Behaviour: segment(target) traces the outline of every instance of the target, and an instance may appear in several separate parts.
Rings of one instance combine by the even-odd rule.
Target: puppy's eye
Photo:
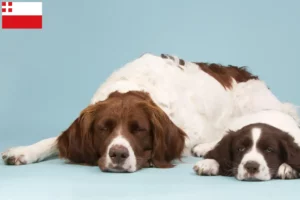
[[[242,147],[238,148],[238,151],[241,152],[245,151],[245,147]]]
[[[268,153],[274,152],[272,151],[274,150],[270,147],[268,147],[264,150]]]

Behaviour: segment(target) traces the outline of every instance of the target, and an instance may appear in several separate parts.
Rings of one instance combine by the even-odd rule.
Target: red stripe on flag
[[[28,15],[23,16],[7,15],[3,15],[2,18],[2,28],[5,29],[41,29],[42,27],[42,17],[41,15],[37,16],[26,16]]]

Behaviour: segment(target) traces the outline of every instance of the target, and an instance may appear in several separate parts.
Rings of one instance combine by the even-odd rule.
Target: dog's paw
[[[0,154],[2,155],[2,158],[5,164],[12,165],[23,165],[32,163],[36,161],[36,157],[35,154],[29,146],[23,146],[19,147],[15,147],[10,149]]]
[[[203,159],[205,160],[198,161],[193,168],[195,172],[199,175],[207,175],[211,176],[218,175],[219,171],[219,164],[216,160],[212,159]]]
[[[277,173],[277,177],[281,179],[295,179],[299,177],[299,173],[290,166],[288,164],[284,163],[282,164],[281,164],[279,168]]]
[[[192,154],[197,157],[202,157],[214,148],[214,145],[211,143],[205,143],[203,144],[199,144],[195,146],[192,150]]]

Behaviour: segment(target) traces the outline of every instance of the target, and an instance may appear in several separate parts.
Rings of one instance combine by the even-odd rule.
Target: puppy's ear
[[[232,140],[236,132],[230,131],[228,131],[228,132],[218,143],[215,147],[204,156],[205,159],[212,159],[216,160],[219,164],[220,165],[220,169],[219,174],[221,175],[232,176],[233,161],[232,148]]]
[[[174,166],[171,161],[175,159],[180,159],[182,152],[184,148],[184,143],[186,135],[183,131],[172,122],[163,110],[162,110],[152,102],[150,103],[143,103],[141,104],[148,114],[151,123],[151,127],[153,136],[153,147],[151,159],[155,167],[162,168],[170,168]]]
[[[93,144],[92,134],[90,132],[90,127],[93,122],[93,106],[90,106],[81,112],[80,116],[58,137],[57,141],[59,152],[59,156],[68,160],[73,163],[82,164],[95,165],[97,161],[98,155],[97,157],[97,152]]]
[[[296,142],[295,144],[294,138],[287,134],[284,134],[284,138],[281,141],[282,146],[284,153],[284,162],[289,165],[295,170],[300,173],[300,148],[298,144]]]

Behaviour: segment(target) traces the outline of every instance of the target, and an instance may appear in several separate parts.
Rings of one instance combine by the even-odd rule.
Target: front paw
[[[213,145],[210,143],[206,143],[202,144],[199,144],[195,146],[192,150],[192,154],[197,157],[202,157],[206,155],[207,153],[213,149]]]
[[[193,168],[195,172],[199,175],[207,175],[211,176],[218,175],[219,171],[219,164],[216,160],[212,159],[203,159],[205,160],[198,161]]]
[[[31,151],[30,147],[25,146],[23,147],[17,147],[9,149],[1,154],[2,156],[2,158],[5,164],[10,165],[22,165],[31,163],[35,162],[36,158],[35,160],[34,152]]]
[[[281,164],[278,170],[277,174],[277,178],[284,179],[295,179],[299,177],[299,173],[290,166],[288,164],[284,163],[282,164]]]

